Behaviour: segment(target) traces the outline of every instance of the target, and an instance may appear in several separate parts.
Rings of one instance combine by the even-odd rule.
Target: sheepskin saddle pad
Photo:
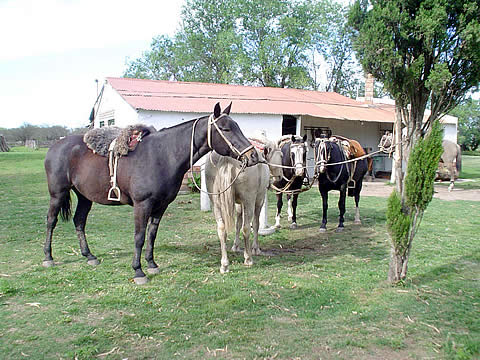
[[[129,151],[133,151],[141,140],[150,133],[156,131],[154,127],[150,127],[143,124],[137,124],[135,125],[131,125],[125,128],[121,128],[112,126],[100,128],[95,128],[90,130],[84,135],[83,139],[86,144],[93,152],[102,156],[108,156],[110,144],[116,139],[116,142],[113,148],[114,156],[126,156]]]

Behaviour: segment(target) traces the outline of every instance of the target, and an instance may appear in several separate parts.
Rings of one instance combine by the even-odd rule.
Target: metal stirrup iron
[[[116,143],[116,139],[112,141],[109,147],[109,163],[110,177],[110,181],[111,187],[108,192],[107,199],[111,201],[116,201],[120,202],[121,196],[121,191],[117,184],[116,179],[118,163],[118,156],[115,156],[113,150]]]

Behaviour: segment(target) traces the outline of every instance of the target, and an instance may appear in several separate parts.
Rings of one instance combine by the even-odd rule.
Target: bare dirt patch
[[[437,183],[434,187],[435,190],[434,197],[443,200],[452,201],[457,200],[480,201],[480,190],[476,189],[472,190],[467,190],[458,188],[454,188],[451,192],[448,191],[448,187]],[[364,182],[361,194],[361,196],[369,196],[388,197],[394,189],[394,186],[387,183],[386,181],[378,179],[372,182]]]

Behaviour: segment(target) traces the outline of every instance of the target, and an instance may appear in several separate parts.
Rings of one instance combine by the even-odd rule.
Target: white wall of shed
[[[111,86],[108,82],[104,86],[103,95],[96,113],[94,123],[94,127],[96,128],[100,127],[100,121],[105,121],[105,126],[107,126],[109,118],[102,119],[104,114],[111,113],[113,114],[114,125],[120,127],[125,127],[125,126],[137,123],[138,116],[137,111],[130,106]]]

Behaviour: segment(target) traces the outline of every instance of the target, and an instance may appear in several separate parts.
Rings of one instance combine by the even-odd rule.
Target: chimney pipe
[[[374,78],[372,74],[367,74],[365,81],[365,103],[369,104],[373,104],[374,92]]]

